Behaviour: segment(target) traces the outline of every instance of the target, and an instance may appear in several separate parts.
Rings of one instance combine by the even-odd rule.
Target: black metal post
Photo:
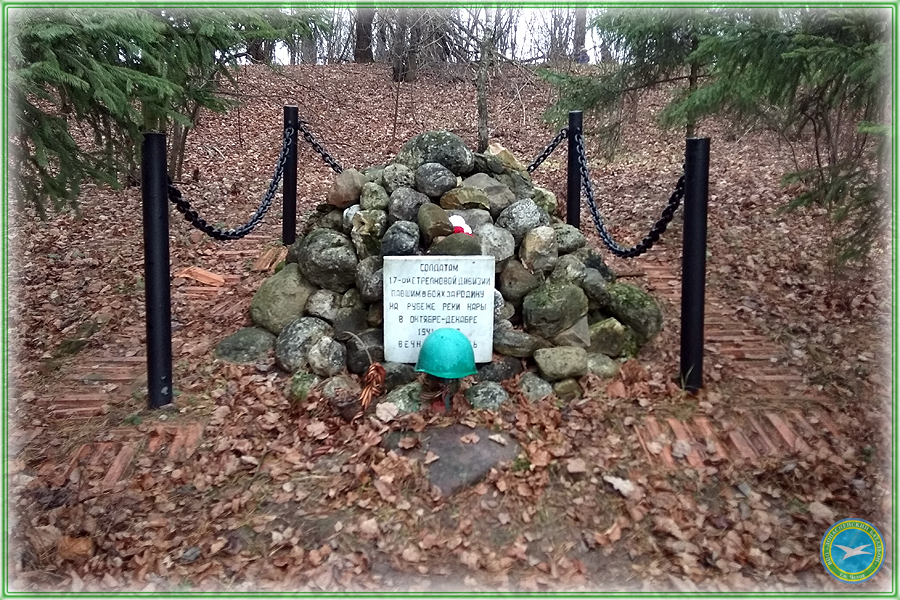
[[[297,208],[296,204],[297,188],[297,168],[298,158],[297,153],[298,131],[298,107],[285,105],[284,110],[284,129],[292,128],[292,132],[287,159],[283,173],[282,189],[283,195],[283,222],[282,241],[283,245],[288,246],[294,243],[296,238],[296,230]]]
[[[581,176],[576,143],[576,134],[581,134],[583,122],[583,111],[570,111],[568,125],[567,201],[567,223],[580,229],[581,189]]]
[[[688,392],[695,393],[702,387],[703,371],[705,286],[710,138],[688,138],[686,142],[684,213],[682,277],[681,338],[681,383]]]
[[[164,133],[145,133],[142,151],[142,200],[145,270],[145,292],[148,392],[148,408],[159,408],[171,403],[173,395],[172,382],[170,275],[168,236],[168,180],[166,168],[166,139]]]

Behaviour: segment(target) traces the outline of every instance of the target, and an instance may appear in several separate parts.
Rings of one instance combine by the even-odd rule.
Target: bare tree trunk
[[[410,82],[416,80],[419,66],[419,59],[418,54],[422,36],[422,24],[420,19],[416,19],[411,28],[409,42],[407,46],[407,54],[406,58],[407,70],[405,81]]]
[[[488,55],[488,42],[486,38],[482,43],[482,53],[479,61],[476,80],[477,98],[478,139],[477,152],[482,153],[487,149],[489,142],[488,110],[487,91],[488,67],[489,60]]]
[[[370,63],[374,62],[373,50],[372,46],[373,38],[373,25],[375,14],[375,10],[371,8],[363,8],[361,7],[357,9],[356,18],[356,36],[354,50],[354,61],[358,63]]]
[[[269,64],[265,46],[265,40],[261,39],[253,39],[248,42],[247,53],[251,60],[257,63],[262,63]]]
[[[690,65],[689,80],[689,89],[691,92],[696,88],[699,75],[699,64],[695,61],[691,61]],[[696,124],[693,118],[686,123],[686,138],[690,138],[694,137]],[[691,48],[692,52],[697,50],[698,44],[698,39],[695,35],[691,41]]]
[[[304,64],[316,64],[317,60],[317,42],[315,33],[313,33],[311,37],[302,39],[301,44],[301,59]]]
[[[578,6],[575,10],[573,34],[573,55],[578,63],[582,63],[582,53],[586,51],[586,38],[587,8],[583,6]]]
[[[191,116],[190,114],[191,125],[185,126],[179,123],[173,123],[172,132],[171,150],[169,158],[168,172],[173,178],[173,180],[180,181],[183,175],[183,166],[186,150],[186,139],[191,128],[197,124],[199,120],[200,106],[196,101],[191,104]]]
[[[407,58],[409,27],[409,14],[408,9],[402,8],[399,11],[397,25],[392,46],[392,77],[394,82],[407,81],[406,76],[408,68]]]
[[[478,142],[477,151],[481,153],[485,152],[489,143],[489,120],[487,95],[488,71],[493,43],[493,30],[489,29],[491,18],[490,9],[486,8],[485,22],[480,47],[480,57],[476,79],[478,126]]]

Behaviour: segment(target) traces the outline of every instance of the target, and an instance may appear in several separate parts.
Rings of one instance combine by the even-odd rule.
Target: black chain
[[[323,147],[312,135],[305,127],[306,122],[301,119],[298,123],[298,128],[306,141],[312,146],[313,150],[319,154],[325,163],[329,165],[336,173],[343,173],[343,168]]]
[[[168,185],[168,198],[192,225],[216,240],[233,240],[242,238],[251,232],[263,218],[271,205],[282,177],[284,167],[287,161],[289,149],[294,132],[293,128],[285,128],[284,133],[283,146],[278,160],[273,178],[262,202],[255,213],[247,223],[235,229],[221,230],[210,225],[193,209],[188,201],[183,199],[181,191],[176,188],[170,179]]]
[[[582,135],[578,132],[575,138],[582,181],[582,185],[595,226],[603,242],[612,253],[619,257],[628,258],[636,257],[646,252],[658,241],[672,219],[684,196],[684,174],[680,177],[659,220],[654,224],[649,233],[644,239],[632,248],[625,248],[617,244],[606,229],[597,209],[587,166]]]
[[[563,140],[567,138],[568,132],[568,128],[563,128],[550,143],[534,160],[527,168],[527,172],[531,173],[547,159]]]

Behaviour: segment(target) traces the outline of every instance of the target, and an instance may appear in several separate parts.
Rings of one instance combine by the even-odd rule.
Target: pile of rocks
[[[582,394],[577,379],[589,372],[612,377],[619,365],[614,359],[632,356],[661,330],[662,316],[657,303],[641,289],[619,281],[577,229],[559,220],[555,195],[533,184],[525,168],[506,150],[493,146],[486,154],[473,153],[457,135],[444,131],[423,133],[406,143],[391,164],[359,170],[349,169],[338,175],[303,236],[290,247],[284,266],[262,284],[252,300],[250,315],[255,327],[243,329],[222,342],[217,350],[218,357],[235,362],[256,362],[274,347],[277,366],[295,375],[293,395],[303,398],[311,387],[325,379],[323,393],[330,399],[357,394],[359,385],[343,371],[363,374],[372,360],[384,363],[382,259],[386,256],[431,255],[487,255],[495,258],[496,278],[493,345],[498,359],[481,367],[466,395],[473,407],[497,408],[507,397],[499,382],[517,375],[534,363],[538,370],[521,375],[520,390],[534,400],[553,393],[565,400]],[[418,410],[420,386],[411,365],[387,363],[389,400],[405,411]],[[452,215],[462,216],[472,233],[454,232]]]

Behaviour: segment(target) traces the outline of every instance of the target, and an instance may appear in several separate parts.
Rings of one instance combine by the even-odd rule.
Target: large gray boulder
[[[428,196],[408,187],[400,187],[390,194],[390,202],[388,210],[388,218],[390,223],[401,221],[411,221],[415,222],[417,219],[419,208],[430,201]]]
[[[310,370],[314,373],[323,377],[330,377],[337,374],[344,369],[346,360],[346,351],[343,345],[333,339],[332,337],[326,335],[322,337],[311,346],[308,353],[308,359]]]
[[[282,369],[291,373],[305,367],[309,364],[309,349],[323,337],[332,335],[332,327],[326,322],[315,317],[300,317],[287,325],[280,333],[275,343],[276,364]]]
[[[467,389],[465,393],[466,399],[473,408],[496,411],[510,397],[500,383],[493,381],[485,381],[476,384]]]
[[[413,170],[402,164],[391,164],[384,168],[382,175],[382,180],[383,186],[387,193],[391,194],[398,189],[404,187],[412,188],[415,184],[415,175]]]
[[[498,353],[515,357],[524,358],[532,356],[537,349],[549,347],[552,345],[547,340],[513,328],[508,321],[501,321],[495,325],[492,342],[494,350]]]
[[[297,263],[288,263],[278,272],[263,282],[251,301],[250,314],[253,323],[264,328],[277,336],[288,323],[302,315],[309,298],[318,288],[306,280],[302,275]]]
[[[481,189],[485,194],[489,203],[489,211],[493,218],[498,217],[501,212],[516,200],[515,196],[508,186],[500,182],[493,177],[484,173],[477,173],[463,180],[463,185],[466,186]]]
[[[397,387],[386,394],[380,403],[393,403],[398,409],[398,415],[410,414],[421,411],[421,395],[423,387],[421,383],[415,381]]]
[[[418,213],[417,220],[424,245],[430,245],[435,238],[453,234],[453,226],[450,221],[448,213],[438,205],[430,202],[420,206]]]
[[[548,381],[559,381],[564,379],[580,377],[587,373],[587,354],[584,348],[572,347],[556,347],[535,350],[534,359],[543,378]]]
[[[415,171],[415,185],[416,189],[432,198],[439,198],[445,193],[456,187],[457,183],[457,178],[454,173],[439,163],[429,162],[421,165]]]
[[[609,313],[624,325],[628,327],[636,334],[638,344],[642,345],[653,339],[661,331],[663,319],[661,310],[654,298],[641,289],[631,284],[615,282],[609,284],[606,289],[608,300],[607,305],[601,305],[600,309]]]
[[[215,352],[215,357],[220,360],[231,363],[240,364],[254,364],[266,359],[269,350],[273,349],[276,337],[267,330],[255,327],[247,327],[239,330],[221,341],[217,346]]]
[[[572,253],[585,246],[587,242],[586,238],[579,229],[567,223],[557,223],[552,226],[556,234],[558,250],[560,255]]]
[[[524,199],[511,204],[498,215],[495,224],[510,231],[515,239],[517,244],[521,242],[527,232],[537,227],[549,225],[550,221],[548,213],[541,208],[530,199]]]
[[[310,282],[319,286],[336,292],[343,293],[355,283],[355,273],[358,262],[357,256],[351,240],[342,234],[330,229],[315,229],[306,236],[300,249],[298,265],[303,276]]]
[[[431,246],[428,251],[428,255],[450,255],[457,256],[476,255],[481,255],[481,245],[479,241],[476,237],[463,233],[455,233],[444,238]]]
[[[499,278],[499,289],[506,300],[517,306],[521,305],[522,301],[526,295],[538,287],[543,282],[540,278],[527,269],[517,259],[509,260],[501,272]]]
[[[556,283],[571,283],[577,285],[581,285],[586,275],[586,269],[581,261],[569,254],[559,256],[559,257],[549,277],[549,280]]]
[[[415,254],[419,246],[420,231],[417,224],[409,221],[398,221],[388,227],[381,241],[381,252],[383,256],[406,256]]]
[[[519,250],[519,256],[525,268],[533,272],[540,271],[547,274],[552,271],[558,260],[558,249],[555,232],[550,226],[539,226],[527,232],[522,240]]]
[[[484,191],[478,188],[462,186],[450,190],[440,197],[440,206],[447,210],[471,210],[475,209],[488,210],[490,206],[490,201]]]
[[[471,172],[474,166],[474,155],[461,138],[450,132],[441,130],[426,132],[416,136],[404,144],[394,160],[394,164],[402,164],[413,170],[418,169],[423,163],[434,162],[441,164],[457,175],[465,175]]]
[[[485,223],[472,231],[480,242],[481,250],[481,254],[487,256],[494,256],[495,260],[495,272],[501,272],[515,252],[515,241],[512,235],[509,231],[495,226],[489,223]]]
[[[589,349],[592,353],[600,353],[610,357],[619,357],[626,353],[629,346],[630,336],[627,328],[614,318],[611,317],[595,323],[590,326],[590,335],[591,343]]]
[[[333,323],[341,304],[342,296],[339,294],[330,290],[321,289],[311,295],[306,305],[305,311],[307,315],[320,318],[330,323]]]
[[[350,372],[358,374],[364,374],[370,365],[370,360],[374,362],[384,362],[384,335],[381,329],[370,328],[355,336],[350,336],[347,342],[347,367]]]
[[[541,378],[536,374],[532,372],[525,372],[519,380],[519,390],[525,398],[532,402],[536,402],[552,394],[553,390],[551,384]]]
[[[376,183],[368,182],[362,188],[360,199],[360,206],[362,210],[378,210],[387,211],[390,201],[389,195],[385,188]]]
[[[530,293],[523,299],[522,310],[527,332],[549,339],[572,326],[588,313],[588,301],[583,291],[577,286],[570,284],[555,284],[546,282]]]
[[[379,256],[374,256],[361,260],[357,268],[356,275],[356,285],[364,302],[368,304],[379,302],[383,296],[383,257]]]
[[[363,259],[372,256],[380,255],[381,249],[381,240],[386,230],[388,217],[383,210],[359,210],[352,218],[350,236],[359,259]]]

